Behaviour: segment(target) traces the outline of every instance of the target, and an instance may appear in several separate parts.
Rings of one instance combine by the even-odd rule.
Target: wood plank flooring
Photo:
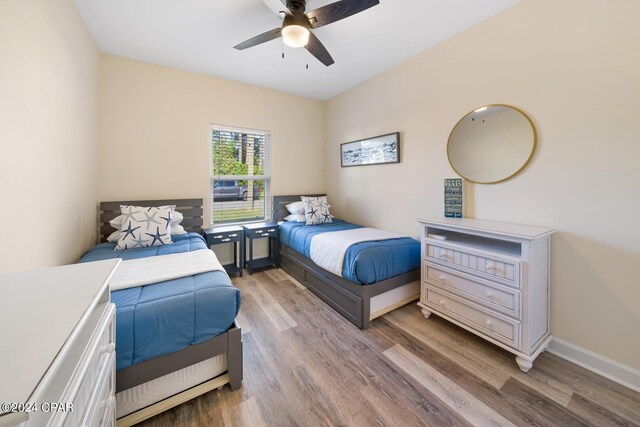
[[[359,330],[282,270],[270,269],[232,280],[242,292],[242,307],[238,320],[243,332],[244,358],[244,378],[241,390],[231,391],[228,387],[208,393],[140,424],[146,426],[443,426],[640,426],[640,394],[551,354],[543,352],[526,375],[519,370],[511,354],[433,315],[425,320],[416,304],[410,304],[375,320],[367,331]]]

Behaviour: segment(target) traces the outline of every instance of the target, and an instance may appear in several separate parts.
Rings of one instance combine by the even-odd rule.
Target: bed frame
[[[117,372],[116,377],[116,393],[121,392],[194,365],[218,355],[226,355],[227,371],[213,376],[207,381],[118,419],[117,427],[131,426],[200,395],[221,387],[228,383],[233,391],[240,388],[243,374],[241,328],[235,323],[225,332],[204,342],[190,346],[180,351],[145,361]],[[186,231],[202,233],[203,199],[171,199],[169,200],[149,200],[101,202],[99,208],[99,238],[102,243],[114,229],[110,226],[109,221],[120,215],[120,205],[156,206],[169,205],[176,205],[176,210],[183,214],[184,219],[181,223]]]
[[[109,235],[116,230],[108,223],[121,214],[120,205],[153,206],[177,205],[175,210],[183,214],[184,219],[180,223],[187,232],[193,232],[202,234],[203,226],[203,199],[198,198],[192,199],[149,200],[101,202],[99,206],[99,218],[98,233],[100,242],[106,242]]]
[[[371,320],[419,298],[419,287],[420,269],[416,269],[409,272],[383,281],[368,285],[359,285],[325,270],[306,257],[286,246],[280,245],[281,268],[303,284],[328,304],[356,326],[362,329],[367,329]],[[273,205],[273,221],[282,221],[289,213],[284,205],[301,200],[299,195],[287,195],[285,196],[274,196]],[[325,194],[313,194],[309,196],[322,196]]]

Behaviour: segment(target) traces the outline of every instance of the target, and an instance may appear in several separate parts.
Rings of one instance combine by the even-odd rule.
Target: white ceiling
[[[521,0],[381,0],[380,4],[358,14],[313,31],[334,58],[336,63],[326,68],[305,50],[288,48],[279,39],[242,51],[234,50],[233,46],[260,33],[281,26],[281,19],[261,0],[74,0],[98,47],[103,52],[179,69],[211,75],[317,99],[328,99],[519,2]],[[335,0],[307,0],[307,11],[331,3]],[[280,56],[284,50],[285,60]]]

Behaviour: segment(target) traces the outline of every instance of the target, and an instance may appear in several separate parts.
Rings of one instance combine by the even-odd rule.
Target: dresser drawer
[[[101,380],[100,375],[108,368],[107,366],[114,353],[115,347],[114,317],[115,311],[115,306],[111,303],[96,331],[96,335],[82,361],[78,372],[65,396],[64,401],[73,403],[74,411],[68,415],[64,421],[64,426],[71,426],[80,425],[79,421],[86,415],[90,405],[90,400]]]
[[[435,266],[426,263],[423,267],[424,275],[424,280],[433,285],[441,287],[464,298],[471,299],[476,302],[484,305],[489,308],[519,319],[520,311],[520,291],[504,286],[493,283],[443,267]]]
[[[520,288],[520,260],[497,254],[479,251],[475,251],[465,246],[452,244],[446,244],[441,241],[433,239],[427,239],[422,243],[425,245],[424,252],[427,261],[431,261],[452,268],[473,273],[491,280],[495,280],[512,287]]]
[[[89,401],[87,409],[84,414],[80,425],[88,427],[98,427],[111,424],[115,421],[115,411],[114,413],[116,399],[115,398],[115,354],[109,354],[105,365],[101,371],[96,386],[97,386]],[[113,419],[108,421],[105,418],[112,415]]]
[[[240,241],[242,237],[242,232],[236,231],[229,232],[224,232],[211,234],[207,235],[207,241],[209,245],[213,245],[223,243],[228,243],[233,242]]]
[[[96,343],[98,336],[96,332],[104,322],[110,310],[115,310],[113,304],[109,303],[109,289],[105,288],[104,293],[100,299],[104,301],[96,306],[90,313],[65,357],[61,359],[59,367],[41,396],[33,400],[39,402],[53,402],[72,403],[86,373],[86,368],[89,362],[88,357]],[[71,417],[78,411],[82,412],[85,408],[74,405],[73,412],[58,411],[54,412],[37,411],[29,414],[28,425],[38,426],[42,425],[59,426],[63,424],[67,418]]]
[[[460,298],[442,291],[427,286],[426,292],[427,296],[427,305],[452,317],[480,332],[495,339],[515,348],[519,348],[519,342],[520,322],[506,317],[496,313],[491,313],[476,304],[465,302]]]
[[[115,403],[114,405],[110,405],[106,408],[99,425],[101,427],[112,427],[116,425],[115,410]]]

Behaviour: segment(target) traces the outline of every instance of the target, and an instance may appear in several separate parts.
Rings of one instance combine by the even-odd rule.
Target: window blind
[[[270,133],[266,131],[232,128],[214,125],[211,134],[211,224],[236,223],[264,220],[269,220],[271,216],[270,161]]]

